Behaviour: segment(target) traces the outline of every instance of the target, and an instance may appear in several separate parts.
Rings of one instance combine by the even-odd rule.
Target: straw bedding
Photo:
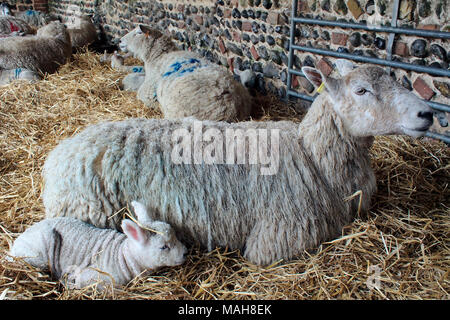
[[[118,85],[123,74],[99,63],[99,56],[88,52],[80,52],[58,72],[35,84],[16,83],[0,88],[0,299],[262,299],[450,299],[449,273],[450,267],[450,149],[441,142],[424,139],[416,140],[401,136],[377,138],[372,149],[374,167],[377,177],[379,190],[367,215],[361,216],[343,230],[342,237],[325,244],[291,261],[281,261],[264,269],[247,263],[238,252],[230,252],[225,248],[207,252],[192,248],[186,264],[173,268],[164,268],[149,276],[137,278],[124,288],[101,293],[94,287],[81,290],[68,290],[45,273],[19,262],[5,261],[5,255],[12,241],[29,226],[45,217],[41,198],[41,169],[47,155],[61,139],[71,136],[89,124],[107,120],[119,120],[131,117],[161,117],[156,104],[154,110],[145,107],[132,93],[120,91]],[[268,96],[257,98],[264,109],[255,116],[255,120],[282,119],[300,120],[302,115],[297,109]]]

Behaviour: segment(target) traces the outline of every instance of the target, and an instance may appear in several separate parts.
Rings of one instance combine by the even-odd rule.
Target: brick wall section
[[[49,0],[49,11],[64,18],[68,5],[78,5],[82,12],[93,13],[97,23],[101,24],[109,40],[116,40],[139,23],[149,24],[169,33],[181,48],[198,51],[206,57],[217,63],[242,69],[249,68],[264,74],[263,82],[264,88],[278,95],[284,95],[288,59],[291,1],[283,0],[183,0],[179,1],[167,0],[130,0],[126,1],[98,0]],[[296,43],[322,48],[381,58],[385,58],[388,34],[336,28],[326,28],[300,24],[296,32]],[[298,6],[303,17],[377,24],[390,23],[393,1],[379,0],[300,0]],[[448,68],[450,60],[450,42],[436,39],[420,38],[402,35],[396,37],[396,44],[394,48],[394,60],[444,68]],[[398,26],[450,31],[448,6],[444,0],[425,1],[401,0]],[[420,96],[449,104],[448,91],[450,86],[448,78],[433,78],[428,75],[397,70],[394,75],[406,87],[417,92]],[[303,65],[314,65],[328,73],[335,59],[297,52],[295,62],[295,68],[299,68]],[[312,92],[308,82],[296,77],[295,85],[300,92]]]
[[[7,1],[11,6],[13,12],[17,11],[36,10],[46,12],[48,11],[48,0],[10,0],[8,1]]]

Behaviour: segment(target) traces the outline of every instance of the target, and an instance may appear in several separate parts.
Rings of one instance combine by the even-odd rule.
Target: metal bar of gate
[[[450,39],[450,32],[446,32],[418,29],[400,28],[395,26],[380,26],[363,24],[322,20],[297,17],[297,7],[298,1],[294,0],[292,6],[289,53],[288,64],[288,74],[286,95],[288,100],[290,95],[310,102],[314,102],[314,97],[304,94],[299,93],[291,89],[292,79],[292,75],[304,76],[301,71],[293,69],[294,51],[298,50],[322,55],[348,59],[365,63],[371,63],[391,67],[399,68],[411,71],[426,73],[437,76],[450,77],[450,70],[428,67],[407,63],[362,56],[341,52],[304,46],[295,45],[295,33],[296,23],[302,23],[323,26],[346,28],[359,29],[376,32],[384,32],[391,33],[388,45],[392,46],[393,39],[392,34],[402,34],[444,39]],[[432,101],[423,100],[432,108],[438,111],[445,112],[450,112],[450,106],[448,105]],[[450,136],[428,131],[425,136],[444,141],[445,143],[450,144]]]
[[[448,32],[419,29],[397,27],[387,26],[367,25],[367,24],[344,22],[330,21],[319,19],[314,19],[298,17],[294,17],[292,20],[296,23],[311,24],[321,26],[336,27],[352,29],[358,29],[368,31],[378,32],[393,33],[425,37],[445,39],[450,39],[450,33]]]

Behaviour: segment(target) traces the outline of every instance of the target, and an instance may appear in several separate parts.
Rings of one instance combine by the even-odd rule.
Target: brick
[[[291,84],[292,88],[298,88],[300,84],[299,85],[298,76],[296,75],[292,75]]]
[[[242,30],[245,31],[252,31],[252,26],[250,22],[246,21],[242,22]]]
[[[394,45],[394,49],[393,51],[395,55],[404,56],[409,56],[409,51],[408,46],[405,42],[397,41]]]
[[[418,92],[421,97],[427,100],[431,99],[434,95],[435,94],[434,92],[426,83],[421,77],[419,77],[414,81],[413,86],[413,88]]]
[[[227,18],[231,18],[232,12],[232,10],[228,8],[225,8],[224,11],[224,16],[222,17]]]
[[[258,60],[260,57],[255,47],[256,46],[252,46],[250,50],[251,53],[253,58],[255,59],[253,60]]]
[[[332,73],[333,69],[330,63],[323,59],[321,59],[317,64],[317,68],[321,71],[323,75],[328,76]]]
[[[222,39],[220,38],[218,43],[220,52],[223,54],[225,53],[227,49],[226,48],[224,43]]]
[[[234,58],[232,57],[230,58],[228,58],[227,61],[229,69],[232,74],[234,74],[233,66]]]
[[[267,20],[271,25],[276,25],[280,24],[280,14],[274,11],[269,11],[268,15]]]
[[[239,0],[232,0],[231,2],[231,6],[234,7],[236,7],[236,9],[239,5]]]
[[[310,10],[310,9],[306,0],[299,0],[297,5],[298,13],[302,13],[309,12]]]
[[[331,39],[333,44],[342,46],[346,46],[347,42],[349,36],[348,35],[343,33],[333,32],[331,36]]]
[[[237,42],[241,42],[241,37],[239,32],[235,31],[233,31],[232,34],[233,40]]]
[[[200,15],[194,15],[193,19],[194,19],[197,24],[202,25],[203,25],[203,17]]]
[[[419,24],[417,28],[420,29],[427,30],[436,31],[440,30],[440,26],[435,24],[430,24],[422,25],[424,24]]]
[[[177,10],[180,12],[183,12],[185,7],[184,4],[180,4],[177,6]]]

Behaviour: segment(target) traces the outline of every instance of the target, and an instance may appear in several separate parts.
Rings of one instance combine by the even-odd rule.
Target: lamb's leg
[[[97,284],[97,288],[101,290],[113,283],[113,280],[111,276],[98,270],[94,268],[89,267],[85,268],[78,267],[74,267],[69,271],[67,271],[64,276],[64,282],[67,287],[71,289],[81,289],[85,287],[90,285]]]

